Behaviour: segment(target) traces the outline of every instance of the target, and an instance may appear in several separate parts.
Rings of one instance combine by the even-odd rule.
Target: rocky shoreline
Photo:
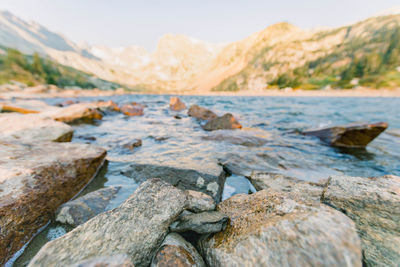
[[[120,112],[127,116],[142,116],[147,106],[137,103],[130,103],[120,106],[110,100],[85,103],[61,103],[55,107],[36,100],[8,100],[0,103],[0,135],[0,247],[0,265],[4,264],[51,219],[76,228],[70,232],[46,244],[27,266],[265,266],[396,266],[400,261],[400,177],[391,175],[380,177],[359,177],[335,176],[317,183],[312,183],[251,167],[245,171],[236,165],[215,166],[206,170],[188,166],[171,166],[134,163],[123,173],[141,185],[122,205],[107,212],[106,208],[120,188],[107,187],[73,199],[91,181],[104,162],[107,150],[91,145],[70,143],[74,129],[70,126],[79,123],[94,123],[110,112]],[[210,131],[209,140],[222,140],[245,146],[256,146],[268,141],[269,134],[255,129],[244,129],[236,117],[230,113],[220,116],[205,108],[193,104],[188,110],[188,115],[199,122],[204,131]],[[369,123],[326,128],[301,133],[317,137],[329,145],[343,147],[364,147],[388,127],[386,123]],[[237,194],[221,202],[227,173],[244,173],[258,192],[251,194]],[[170,110],[183,112],[188,107],[178,98],[171,98]],[[135,149],[143,144],[137,140],[128,149]]]

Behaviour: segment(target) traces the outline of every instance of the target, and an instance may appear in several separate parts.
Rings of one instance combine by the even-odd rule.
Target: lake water
[[[188,107],[194,103],[208,108],[220,115],[229,112],[233,114],[244,127],[260,129],[269,135],[267,143],[259,146],[245,146],[222,141],[212,141],[203,139],[211,133],[203,131],[198,121],[187,116],[187,110],[180,112],[169,111],[169,96],[157,95],[130,95],[93,98],[81,98],[80,101],[112,100],[120,104],[134,101],[147,105],[144,116],[128,117],[118,113],[108,114],[95,125],[76,125],[73,142],[94,144],[106,148],[108,152],[108,163],[97,177],[83,193],[107,186],[122,186],[117,197],[108,208],[114,208],[124,201],[138,186],[133,179],[123,175],[131,163],[164,164],[199,170],[199,171],[214,167],[220,162],[224,162],[235,173],[227,179],[223,199],[238,193],[247,193],[254,190],[244,175],[254,170],[259,170],[280,173],[306,180],[315,181],[334,175],[343,174],[353,176],[381,176],[387,174],[400,175],[400,98],[339,98],[295,97],[242,97],[186,96],[181,97]],[[373,122],[384,121],[389,122],[389,128],[376,139],[365,149],[337,149],[324,144],[318,139],[297,134],[302,130],[359,121]],[[15,262],[14,266],[24,266],[45,242],[59,236],[69,230],[64,226],[52,223],[34,239],[19,259]],[[144,144],[132,151],[122,146],[140,138]],[[63,102],[67,99],[46,99],[51,104]],[[179,115],[182,119],[176,119],[174,115]]]

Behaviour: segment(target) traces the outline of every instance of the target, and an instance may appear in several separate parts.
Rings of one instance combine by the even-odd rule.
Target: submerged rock
[[[171,97],[170,100],[170,109],[174,111],[180,111],[186,109],[186,105],[177,97]]]
[[[183,214],[179,216],[178,220],[171,224],[170,229],[173,232],[186,232],[190,231],[195,232],[199,234],[203,234],[216,233],[221,231],[225,229],[228,221],[228,217],[224,214],[220,212],[216,211],[206,211],[198,213]]]
[[[134,104],[126,104],[122,106],[121,109],[120,109],[123,114],[129,116],[140,116],[144,115],[144,110],[142,106],[138,104],[132,105]]]
[[[373,178],[351,177],[340,176],[332,177],[327,186],[322,197],[322,202],[327,204],[343,212],[355,222],[359,234],[362,240],[363,255],[366,266],[397,266],[400,262],[400,177],[389,175],[387,176]]]
[[[186,197],[182,191],[158,179],[150,179],[144,183],[119,207],[99,215],[65,235],[46,244],[32,260],[29,266],[67,266],[76,262],[94,257],[122,254],[128,255],[135,266],[148,266],[167,234],[169,225],[174,221],[184,209],[186,202]]]
[[[203,137],[204,140],[223,141],[244,146],[261,146],[267,143],[271,135],[268,133],[260,130],[248,129],[243,129],[242,131],[238,131],[224,130],[213,131],[208,135]]]
[[[197,105],[193,105],[189,108],[188,112],[188,116],[190,116],[201,120],[205,120],[208,121],[216,118],[217,116],[214,112],[208,109],[201,107]]]
[[[77,226],[84,223],[95,216],[105,211],[108,205],[113,198],[115,198],[116,193],[119,191],[120,187],[108,187],[106,188],[100,189],[68,202],[59,207],[57,211],[56,217],[56,221],[68,224],[72,226]]]
[[[365,147],[389,126],[386,122],[379,122],[377,123],[350,124],[337,126],[314,130],[304,131],[303,134],[305,135],[318,137],[323,141],[333,146],[344,147]]]
[[[128,148],[128,149],[133,150],[138,147],[142,146],[142,140],[140,139],[135,139],[135,140],[127,144],[124,144],[123,147]]]
[[[153,267],[164,267],[171,266],[188,267],[192,266],[197,267],[205,267],[205,264],[202,258],[193,246],[183,238],[179,235],[175,233],[169,233],[165,239],[155,255],[150,266]]]
[[[225,180],[225,173],[220,165],[210,169],[203,169],[205,172],[192,169],[185,169],[171,166],[167,166],[147,164],[134,164],[130,166],[129,171],[124,172],[123,174],[134,179],[136,182],[141,183],[151,178],[159,178],[183,190],[189,190],[200,191],[213,197],[215,201],[219,202],[221,198],[222,193]]]
[[[203,129],[207,131],[221,130],[224,129],[238,129],[242,128],[242,126],[235,118],[232,114],[228,113],[220,117],[217,117],[207,122],[207,124],[203,126]]]
[[[199,244],[203,257],[209,266],[361,266],[361,256],[360,241],[353,222],[347,217],[334,209],[322,204],[314,202],[308,202],[283,193],[275,192],[271,190],[263,190],[251,195],[236,195],[220,203],[216,209],[226,214],[230,218],[230,222],[225,230],[200,240]]]
[[[204,193],[196,191],[190,190],[186,190],[185,193],[187,200],[187,209],[194,212],[208,211],[215,210],[216,204],[213,198],[210,196]]]
[[[36,114],[29,114],[25,115],[17,114],[0,114],[0,139],[14,139],[23,142],[35,143],[44,141],[67,142],[71,141],[74,129],[70,126],[61,122],[54,121],[53,119],[44,117]]]
[[[68,267],[134,267],[133,263],[131,261],[128,256],[124,255],[114,255],[112,256],[106,256],[93,258],[76,263]]]
[[[73,197],[89,182],[103,163],[106,153],[104,149],[83,144],[61,143],[43,143],[25,144],[0,141],[0,232],[0,266],[4,263],[29,240],[40,228],[46,224],[59,206]]]

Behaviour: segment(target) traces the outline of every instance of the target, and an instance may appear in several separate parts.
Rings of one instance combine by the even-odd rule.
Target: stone
[[[201,107],[197,105],[193,105],[189,108],[188,112],[188,116],[193,117],[197,119],[208,121],[213,119],[217,117],[217,115],[212,111],[208,109]]]
[[[182,191],[158,179],[150,179],[139,186],[137,190],[119,207],[98,215],[65,235],[46,244],[31,261],[28,267],[43,266],[67,266],[76,262],[94,257],[122,254],[128,255],[133,264],[138,267],[143,266],[148,266],[167,234],[169,226],[184,210],[186,203],[186,197]]]
[[[91,123],[97,120],[101,120],[103,116],[101,112],[95,107],[90,103],[78,103],[62,108],[58,108],[58,110],[43,111],[42,114],[49,116],[55,120],[73,124],[74,123]]]
[[[367,145],[388,127],[388,123],[384,122],[380,122],[376,123],[364,123],[356,124],[356,123],[337,126],[314,130],[304,131],[303,134],[309,136],[314,136],[320,138],[324,142],[333,146],[341,147],[360,148],[367,146]]]
[[[41,101],[37,100],[18,100],[16,101],[9,101],[0,103],[0,111],[5,112],[15,112],[23,114],[38,113],[42,111],[51,107],[45,103]]]
[[[220,201],[225,180],[225,171],[219,166],[214,168],[200,171],[193,169],[185,169],[183,168],[165,165],[141,164],[137,163],[130,166],[128,171],[123,172],[123,174],[134,179],[139,184],[151,178],[159,178],[183,190],[189,190],[200,191],[213,197],[216,202]]]
[[[198,212],[215,210],[216,206],[214,199],[210,196],[204,193],[196,191],[191,190],[187,190],[183,193],[185,193],[187,200],[187,209],[194,212]]]
[[[150,266],[153,267],[166,267],[171,266],[188,267],[192,266],[199,267],[205,267],[205,264],[202,258],[193,245],[188,242],[178,234],[174,233],[170,233],[166,237],[161,246],[154,257]]]
[[[65,203],[58,208],[56,215],[56,221],[63,223],[68,224],[75,227],[79,225],[84,223],[95,216],[105,211],[112,199],[114,199],[120,187],[109,187],[101,189],[89,193],[83,196]]]
[[[133,150],[138,147],[142,146],[142,140],[140,139],[135,139],[135,140],[127,144],[123,145],[124,147],[129,149],[132,150]]]
[[[0,261],[0,265],[4,264],[7,260],[35,235],[37,231],[47,223],[61,204],[69,200],[85,187],[90,180],[94,177],[104,161],[106,153],[104,149],[84,144],[60,143],[43,143],[23,144],[19,142],[0,141]]]
[[[400,262],[400,177],[391,175],[386,176],[365,178],[361,177],[355,177],[337,176],[331,177],[322,197],[322,202],[327,204],[343,212],[355,222],[357,229],[362,241],[364,261],[366,266],[397,266]]]
[[[207,122],[203,127],[204,130],[209,131],[219,130],[226,129],[238,129],[242,128],[242,126],[236,119],[232,114],[228,113],[220,117],[217,117]]]
[[[186,105],[177,97],[171,97],[170,100],[170,109],[174,111],[180,111],[186,109]]]
[[[35,143],[44,141],[67,142],[71,141],[74,131],[72,127],[61,122],[58,122],[50,118],[44,117],[37,114],[28,114],[24,115],[15,113],[11,114],[0,114],[0,139],[14,139],[23,142]]]
[[[123,114],[127,116],[141,116],[144,114],[144,110],[142,106],[140,105],[124,104],[120,109]]]
[[[225,229],[228,221],[228,217],[224,214],[220,212],[216,211],[206,211],[204,212],[181,215],[178,220],[171,224],[170,229],[173,232],[186,232],[190,231],[195,232],[199,234],[203,234],[216,233],[221,231]]]
[[[101,101],[101,100],[93,103],[93,107],[98,109],[103,112],[120,112],[120,107],[115,102],[111,100],[107,101]]]
[[[106,256],[93,258],[76,263],[72,265],[69,266],[71,267],[134,267],[133,263],[131,261],[128,256],[124,255],[115,255],[111,256]]]
[[[268,133],[260,130],[246,129],[241,130],[243,131],[220,130],[210,132],[207,136],[201,138],[205,140],[222,141],[229,142],[229,143],[252,147],[255,146],[261,146],[267,143],[271,135]]]
[[[222,202],[217,206],[217,210],[226,214],[231,219],[225,231],[201,238],[198,245],[203,258],[208,266],[358,266],[362,267],[360,241],[353,222],[343,214],[332,208],[314,201],[309,202],[284,193],[276,192],[269,190],[263,190],[251,195],[241,194],[236,195]]]

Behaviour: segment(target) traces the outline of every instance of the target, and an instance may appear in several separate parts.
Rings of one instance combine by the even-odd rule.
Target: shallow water
[[[233,175],[227,179],[223,197],[225,199],[237,193],[253,192],[254,188],[243,175],[253,170],[262,170],[280,173],[311,181],[315,181],[334,175],[342,174],[354,176],[379,176],[387,174],[400,175],[400,136],[398,135],[400,127],[400,98],[344,98],[290,97],[226,97],[204,96],[184,96],[180,98],[188,105],[197,104],[211,109],[219,115],[229,112],[235,115],[244,127],[256,128],[268,132],[270,136],[264,145],[251,147],[220,141],[209,141],[201,138],[210,134],[201,128],[198,121],[187,116],[187,111],[173,112],[169,110],[169,96],[151,95],[130,95],[95,98],[81,98],[82,101],[105,100],[112,100],[118,103],[139,102],[147,105],[144,116],[136,117],[127,117],[118,113],[110,113],[95,125],[76,125],[73,142],[82,143],[90,143],[108,149],[108,163],[97,177],[85,190],[83,194],[105,186],[122,186],[117,197],[108,208],[114,208],[124,201],[138,186],[137,182],[123,174],[132,162],[139,163],[161,164],[212,172],[219,162],[239,162]],[[366,149],[339,149],[322,144],[318,138],[301,136],[296,131],[358,121],[366,121],[370,122],[385,121],[389,123],[389,129],[372,142]],[[51,238],[63,233],[59,225],[53,223],[34,239],[14,266],[20,266],[26,264],[39,248]],[[122,146],[140,138],[144,144],[132,151]],[[63,102],[67,99],[46,99],[51,104]],[[176,119],[173,115],[179,115],[182,119]]]

